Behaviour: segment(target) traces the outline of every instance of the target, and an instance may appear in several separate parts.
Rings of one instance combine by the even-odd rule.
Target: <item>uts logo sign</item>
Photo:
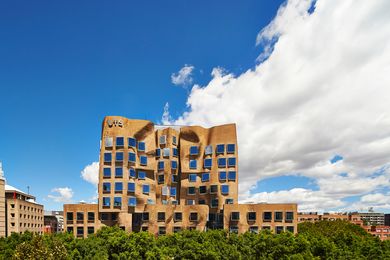
[[[123,127],[123,123],[122,120],[119,120],[116,119],[112,120],[107,120],[107,123],[110,128],[114,126],[115,127]]]

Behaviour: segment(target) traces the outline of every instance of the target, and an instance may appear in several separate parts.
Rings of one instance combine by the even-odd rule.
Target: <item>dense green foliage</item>
[[[76,239],[70,234],[45,235],[41,236],[28,233],[22,235],[14,234],[7,238],[0,239],[0,259],[140,259],[390,259],[390,241],[383,242],[367,233],[360,227],[349,223],[340,221],[330,222],[323,221],[316,223],[304,223],[299,225],[299,234],[295,235],[289,233],[273,234],[268,231],[264,231],[259,234],[247,233],[240,235],[230,234],[222,230],[217,230],[204,232],[192,231],[185,231],[175,234],[157,237],[145,232],[135,233],[127,233],[116,227],[104,228],[86,239]]]

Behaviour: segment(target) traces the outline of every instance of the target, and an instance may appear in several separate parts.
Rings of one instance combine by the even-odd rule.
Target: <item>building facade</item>
[[[6,235],[6,212],[5,193],[5,182],[4,173],[2,167],[2,162],[0,162],[0,237],[5,237]]]
[[[63,211],[44,211],[44,233],[59,233],[65,231],[63,230],[64,224]]]
[[[89,225],[85,225],[85,214],[83,214],[83,225],[74,222],[76,212],[94,212],[96,217],[94,232],[103,225],[117,225],[128,231],[147,230],[155,235],[175,232],[182,228],[202,230],[209,228],[229,228],[231,210],[236,210],[245,215],[247,211],[257,211],[259,230],[263,227],[275,229],[274,218],[267,225],[263,225],[260,215],[267,211],[268,206],[273,213],[282,211],[283,221],[278,223],[285,230],[296,232],[297,214],[296,204],[280,204],[275,206],[271,204],[247,205],[238,204],[238,149],[235,123],[207,128],[196,126],[157,126],[147,120],[132,120],[122,117],[110,116],[103,119],[99,165],[98,204],[82,204],[64,205],[65,223],[65,230],[72,231],[77,236],[86,236]],[[251,225],[245,226],[241,221],[236,232],[247,232]],[[73,216],[73,221],[67,218]]]
[[[371,226],[384,226],[385,224],[385,215],[384,213],[366,212],[355,212],[350,214],[352,219],[360,220],[362,221],[364,225]]]

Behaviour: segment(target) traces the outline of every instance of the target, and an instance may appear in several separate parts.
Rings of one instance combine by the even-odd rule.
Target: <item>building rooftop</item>
[[[34,200],[33,202],[35,203],[35,197],[20,190],[10,185],[6,184],[5,187],[5,191],[6,193],[15,192],[22,195],[26,197],[26,201],[27,200],[31,202],[30,200]]]

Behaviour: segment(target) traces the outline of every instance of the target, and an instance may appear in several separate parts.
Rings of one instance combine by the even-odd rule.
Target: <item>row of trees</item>
[[[128,233],[116,227],[106,227],[85,239],[75,239],[72,234],[38,235],[27,233],[21,235],[14,234],[7,238],[0,239],[0,259],[136,259],[390,259],[390,241],[381,242],[378,238],[374,237],[358,226],[342,221],[327,222],[327,220],[315,223],[299,223],[298,234],[294,235],[290,233],[274,234],[264,230],[258,234],[248,233],[240,235],[230,234],[222,230],[214,230],[205,232],[191,231],[184,231],[170,235],[155,237],[147,232],[133,233]]]

